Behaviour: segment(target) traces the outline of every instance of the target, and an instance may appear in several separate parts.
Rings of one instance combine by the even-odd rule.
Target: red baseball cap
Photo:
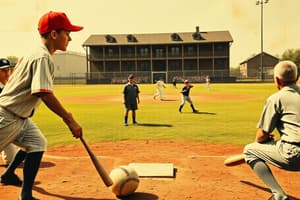
[[[82,26],[72,25],[65,13],[61,12],[56,12],[50,11],[42,16],[39,21],[38,26],[38,30],[40,34],[42,34],[50,32],[53,30],[58,30],[75,31],[79,31],[83,29],[83,27]]]

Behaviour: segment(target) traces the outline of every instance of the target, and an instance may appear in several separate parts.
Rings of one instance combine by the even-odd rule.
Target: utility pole
[[[263,14],[264,4],[266,4],[270,1],[268,0],[256,0],[256,5],[260,5],[261,9],[261,57],[260,55],[261,59],[260,57],[261,73],[261,79],[263,82],[264,78],[264,68],[263,63],[264,65],[263,58]]]

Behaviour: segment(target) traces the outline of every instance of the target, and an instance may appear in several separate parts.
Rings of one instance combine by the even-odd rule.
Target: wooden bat
[[[80,139],[85,148],[89,155],[98,173],[102,179],[104,183],[107,187],[111,186],[113,183],[112,179],[110,177],[107,173],[103,166],[102,165],[98,160],[97,158],[91,150],[90,148],[83,138],[84,137],[80,137]]]
[[[227,166],[234,166],[239,165],[245,163],[244,154],[236,154],[232,155],[226,158],[224,162],[224,165]]]

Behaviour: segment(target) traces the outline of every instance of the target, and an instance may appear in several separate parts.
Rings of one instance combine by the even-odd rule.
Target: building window
[[[166,61],[158,60],[154,60],[153,63],[153,71],[166,71]]]
[[[200,44],[199,47],[199,53],[200,57],[211,57],[213,54],[212,44]]]
[[[215,62],[215,69],[218,70],[223,70],[227,68],[227,64],[226,59],[216,59]]]
[[[123,59],[124,58],[131,58],[135,56],[135,51],[134,47],[130,46],[123,46],[125,47],[121,47],[121,51]]]
[[[200,70],[211,70],[213,66],[212,61],[212,59],[200,59],[199,62],[199,66]]]
[[[189,57],[198,55],[197,54],[197,50],[196,46],[185,46],[184,49],[184,56]]]
[[[149,58],[150,56],[150,52],[149,47],[138,47],[138,48],[137,52],[139,57],[144,58]]]
[[[119,72],[120,71],[119,62],[115,61],[111,62],[107,62],[106,65],[106,72]]]
[[[90,59],[96,59],[103,58],[103,49],[98,47],[92,47],[94,48],[90,48]]]
[[[137,62],[137,71],[151,71],[151,68],[150,61],[141,61]]]
[[[165,56],[165,47],[163,46],[155,46],[157,47],[153,47],[153,57],[160,58],[166,57]]]
[[[219,44],[215,44],[214,48],[214,52],[215,56],[227,56],[228,52],[227,54],[228,50],[227,52],[227,47],[226,43],[221,43]]]
[[[121,71],[135,71],[135,62],[133,61],[124,61],[123,63],[122,61],[121,67]]]
[[[168,63],[168,71],[182,71],[182,64],[181,60],[169,60]]]
[[[188,59],[184,60],[184,70],[197,70],[197,60],[195,59]]]
[[[106,57],[109,58],[118,58],[119,56],[119,51],[117,47],[109,47],[107,48],[105,54],[106,52]]]
[[[180,51],[180,46],[172,46],[170,47],[169,48],[169,52],[168,56],[171,57],[177,57],[181,56]]]

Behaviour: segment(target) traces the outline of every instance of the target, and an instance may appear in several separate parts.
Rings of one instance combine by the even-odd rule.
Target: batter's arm
[[[67,112],[53,93],[39,93],[38,95],[49,109],[57,115],[63,119],[63,120],[69,128],[75,138],[78,138],[82,136],[82,129],[80,125],[76,122],[71,113]]]

